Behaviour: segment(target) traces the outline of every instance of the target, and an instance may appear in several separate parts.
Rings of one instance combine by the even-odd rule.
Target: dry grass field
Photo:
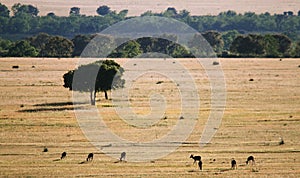
[[[189,11],[194,15],[216,15],[221,12],[229,10],[233,10],[239,13],[249,12],[264,13],[266,12],[281,14],[285,11],[292,11],[296,14],[299,10],[300,2],[297,0],[251,0],[193,0],[186,1],[178,0],[156,0],[152,1],[130,0],[85,0],[81,1],[77,0],[70,0],[66,1],[60,0],[43,1],[39,0],[1,0],[1,2],[9,7],[18,2],[24,4],[31,4],[38,7],[40,11],[40,15],[45,15],[50,12],[54,12],[56,15],[63,16],[68,16],[70,8],[75,6],[81,8],[81,13],[88,15],[96,15],[96,9],[100,6],[107,5],[118,12],[124,9],[128,9],[129,11],[128,15],[140,15],[148,10],[152,10],[154,12],[161,12],[165,10],[169,7],[174,7],[179,10],[187,9]]]
[[[83,104],[72,105],[72,93],[67,89],[63,87],[62,75],[68,71],[75,68],[78,59],[49,59],[27,58],[0,58],[0,168],[0,177],[31,176],[37,177],[48,176],[60,177],[64,176],[97,177],[101,176],[148,177],[211,177],[215,176],[222,177],[300,177],[300,139],[299,135],[300,123],[300,59],[221,59],[221,65],[224,71],[227,94],[226,106],[222,123],[210,144],[200,148],[198,143],[208,115],[210,110],[210,92],[208,82],[204,70],[194,65],[193,59],[181,60],[196,79],[201,99],[200,116],[192,133],[185,143],[174,152],[165,157],[149,162],[123,162],[115,163],[117,160],[106,155],[91,144],[82,132],[78,124],[74,113],[74,109],[87,106]],[[153,137],[153,131],[134,130],[136,134],[131,134],[132,129],[122,122],[114,112],[111,101],[105,101],[102,94],[98,94],[97,106],[102,114],[108,116],[105,120],[110,129],[126,139],[144,141],[143,139]],[[155,136],[160,137],[174,124],[172,119],[168,119],[155,127],[158,131]],[[203,171],[199,171],[193,160],[189,158],[190,154],[201,155],[203,163]],[[170,99],[170,106],[166,112],[170,115],[176,115],[176,100]],[[138,79],[136,86],[142,85],[150,87],[153,83],[148,81],[148,77]],[[147,105],[140,105],[136,103],[136,113],[144,114],[148,112]],[[245,165],[246,158],[250,155],[254,155],[257,163],[253,166]],[[92,162],[85,164],[80,164],[91,151],[95,154]],[[229,170],[231,158],[237,159],[238,170]],[[168,96],[173,85],[166,82],[161,85]],[[147,100],[145,92],[137,89],[140,98]],[[68,152],[66,159],[59,160],[62,151]],[[285,144],[279,145],[279,137],[284,138]],[[12,69],[12,65],[18,65],[19,69]],[[48,147],[48,152],[43,152],[44,147]]]

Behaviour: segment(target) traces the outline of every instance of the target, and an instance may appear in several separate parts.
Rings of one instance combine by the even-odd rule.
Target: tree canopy
[[[96,101],[96,93],[101,91],[105,93],[105,99],[108,99],[107,91],[118,88],[123,88],[126,80],[121,79],[123,74],[124,70],[119,64],[112,60],[106,60],[102,61],[98,61],[85,65],[79,66],[77,69],[69,71],[63,75],[64,83],[64,87],[74,91],[86,92],[90,92],[90,97],[91,105],[95,105]]]
[[[9,17],[9,13],[10,13],[9,9],[4,5],[0,3],[0,17],[7,17],[5,18]]]
[[[16,43],[10,48],[8,52],[8,56],[15,57],[33,57],[37,56],[38,53],[36,49],[32,46],[30,44],[28,41],[23,40],[21,41],[20,41]]]
[[[105,5],[98,7],[96,11],[98,14],[104,16],[110,13],[111,12],[110,7],[109,7]]]

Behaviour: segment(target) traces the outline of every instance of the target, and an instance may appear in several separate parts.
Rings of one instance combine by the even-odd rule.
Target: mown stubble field
[[[210,110],[210,97],[209,83],[202,68],[197,68],[192,59],[181,59],[195,78],[199,91],[201,105],[199,109],[200,113],[195,128],[187,141],[174,152],[163,158],[149,162],[125,162],[115,163],[117,160],[106,155],[95,147],[86,139],[77,122],[73,109],[89,106],[85,104],[72,105],[72,93],[67,89],[63,87],[62,75],[68,71],[75,68],[78,59],[48,59],[26,58],[1,58],[0,73],[0,176],[57,176],[76,176],[91,177],[106,176],[145,177],[194,177],[198,176],[209,177],[213,176],[226,177],[300,177],[300,140],[299,136],[300,122],[300,59],[221,59],[221,64],[225,76],[227,95],[226,106],[222,122],[210,144],[200,148],[198,143]],[[170,116],[167,120],[162,120],[152,128],[140,129],[132,128],[125,123],[115,114],[112,102],[104,100],[102,92],[98,96],[97,106],[103,117],[109,127],[117,134],[127,139],[135,141],[144,141],[151,138],[163,136],[174,124],[174,117],[178,114],[176,96],[169,88],[173,86],[163,78],[159,78],[164,82],[159,88],[165,92],[167,100],[169,95],[173,94],[166,112]],[[142,101],[136,102],[132,100],[138,114],[144,114],[149,112],[147,101],[147,93],[136,87],[135,92]],[[145,77],[138,80],[136,86],[143,86],[148,89],[157,82],[156,78],[152,79]],[[190,154],[201,155],[203,163],[203,171],[199,171],[193,160],[189,158]],[[91,151],[96,154],[92,163],[80,164]],[[256,160],[256,166],[246,166],[245,162],[248,155],[253,155]],[[237,159],[238,170],[229,170],[231,158]],[[66,159],[59,160],[62,151],[68,152]],[[285,144],[279,145],[280,137],[284,138]],[[20,69],[12,69],[12,65],[18,65]],[[44,147],[48,148],[49,152],[43,152]]]

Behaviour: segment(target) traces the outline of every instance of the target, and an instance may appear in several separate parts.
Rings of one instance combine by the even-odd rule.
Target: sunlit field
[[[63,87],[63,74],[76,67],[77,59],[6,58],[0,58],[0,134],[0,176],[90,176],[162,177],[190,177],[201,176],[208,177],[217,175],[221,177],[300,177],[300,141],[299,137],[300,121],[300,59],[221,59],[220,63],[225,76],[227,95],[226,106],[222,122],[211,142],[204,147],[199,147],[199,141],[211,107],[209,81],[205,74],[205,70],[195,64],[195,59],[180,59],[194,78],[199,89],[200,103],[200,114],[193,132],[186,141],[175,151],[165,157],[147,162],[118,162],[93,146],[81,131],[73,110],[88,106],[90,104],[72,104],[72,92]],[[161,81],[158,90],[163,92],[168,103],[166,109],[167,119],[161,119],[153,128],[133,128],[122,121],[114,110],[113,100],[105,100],[103,93],[99,93],[97,99],[97,106],[108,127],[119,136],[132,141],[147,141],[164,136],[173,125],[180,107],[176,98],[180,97],[180,93],[173,92],[174,86],[171,81],[163,77],[150,77],[146,75],[136,80],[132,95],[138,97],[132,99],[132,104],[137,114],[145,114],[149,113],[148,97],[149,89],[157,86],[157,80]],[[203,170],[200,171],[189,155],[202,155]],[[246,165],[245,161],[249,155],[253,155],[256,161],[256,165]],[[92,162],[81,164],[91,151],[95,154]],[[230,170],[230,162],[233,157],[237,161],[238,170]],[[62,151],[67,151],[66,159],[60,160]],[[284,144],[279,145],[280,137],[284,139]],[[48,152],[43,152],[44,147],[48,147]],[[122,64],[123,60],[119,58],[118,62]],[[20,66],[14,70],[12,66]]]

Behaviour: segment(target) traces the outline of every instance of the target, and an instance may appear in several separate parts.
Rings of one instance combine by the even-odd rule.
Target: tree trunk
[[[108,95],[106,90],[104,91],[105,97],[105,99],[108,100]]]
[[[96,91],[90,91],[90,97],[91,105],[95,105]]]

